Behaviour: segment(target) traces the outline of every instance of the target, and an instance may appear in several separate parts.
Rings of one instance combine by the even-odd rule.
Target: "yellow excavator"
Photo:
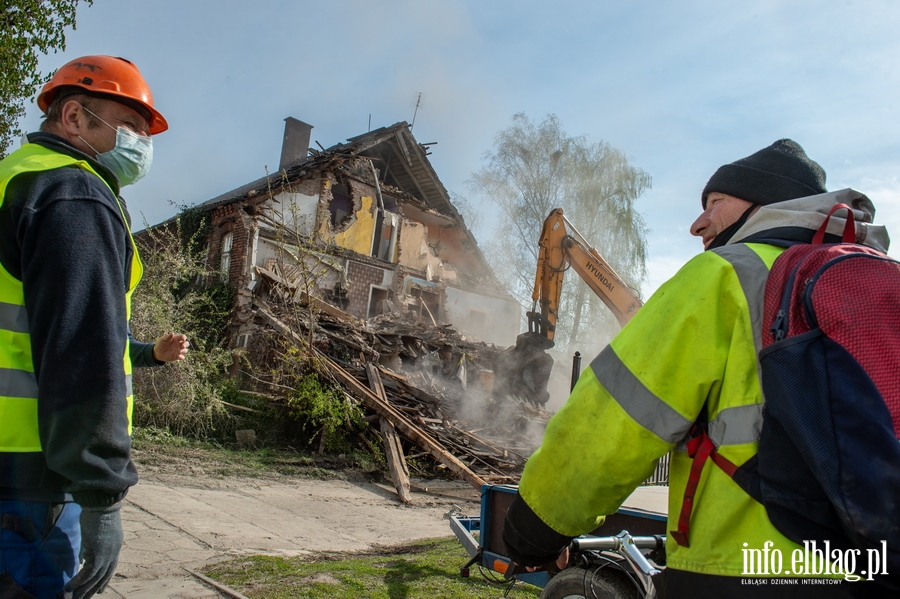
[[[571,266],[612,312],[621,326],[625,325],[643,304],[638,294],[623,281],[604,258],[591,246],[564,215],[562,208],[556,208],[545,220],[539,242],[539,250],[533,295],[533,309],[527,313],[529,331],[518,336],[515,345],[500,353],[495,362],[494,397],[507,395],[520,398],[542,406],[550,399],[547,388],[554,359],[545,351],[553,347],[564,274]]]

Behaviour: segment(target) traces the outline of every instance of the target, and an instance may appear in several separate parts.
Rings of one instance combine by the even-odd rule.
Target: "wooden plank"
[[[411,500],[409,474],[404,459],[400,440],[393,425],[386,418],[380,417],[380,428],[384,442],[385,454],[392,481],[401,501],[408,504]],[[370,388],[384,403],[388,401],[378,370],[372,364],[366,363],[366,370]]]
[[[419,193],[420,195],[419,200],[428,206],[429,195],[425,193],[425,192],[419,184],[419,179],[414,174],[406,161],[399,161],[399,162],[410,181]],[[405,152],[405,157],[408,161],[409,156],[406,152],[405,144],[400,146],[401,150]]]
[[[184,570],[193,576],[215,589],[225,594],[234,599],[249,599],[248,597],[229,587],[211,579],[200,573],[190,569],[182,567]]]
[[[224,400],[219,400],[220,403],[231,408],[240,410],[253,413],[263,413],[263,412],[248,407],[237,405],[223,401]]]
[[[300,297],[302,302],[307,303],[317,310],[328,314],[338,320],[356,325],[361,325],[363,321],[360,319],[320,299],[310,296],[305,292],[301,292]]]
[[[510,449],[501,447],[493,443],[474,434],[478,429],[475,431],[467,431],[457,427],[451,423],[447,423],[446,426],[451,429],[468,438],[494,451],[497,456],[508,459],[508,454],[510,453],[520,458],[524,461],[527,457]]]
[[[312,307],[317,311],[326,313],[338,320],[356,325],[359,325],[364,321],[324,301],[309,295],[305,291],[301,291],[300,296],[300,301]],[[255,266],[258,273],[278,283],[293,292],[297,290],[298,286],[296,283],[286,279],[271,270],[260,266]]]
[[[344,383],[350,391],[370,409],[389,420],[394,427],[409,440],[428,452],[442,464],[478,490],[485,484],[484,480],[443,448],[429,435],[423,431],[400,412],[388,403],[383,401],[333,360],[312,348],[307,348],[317,354],[333,375]],[[257,314],[278,330],[300,344],[307,347],[306,340],[299,336],[262,306],[257,303]]]
[[[296,290],[297,285],[283,278],[274,272],[264,267],[258,266],[254,266],[258,273],[270,279],[271,280],[280,284],[292,291]]]
[[[384,441],[386,457],[394,486],[397,490],[400,501],[407,504],[412,502],[412,497],[410,491],[410,484],[408,471],[403,454],[401,442],[396,430],[388,420],[382,417],[380,420],[380,428]]]
[[[380,399],[337,364],[327,356],[322,355],[321,357],[333,374],[347,385],[355,395],[361,399],[365,405],[390,421],[394,427],[407,437],[411,441],[423,449],[425,449],[441,463],[479,491],[484,484],[484,480],[442,447],[430,436],[413,423],[399,411]]]
[[[411,166],[412,162],[408,149],[405,142],[400,132],[398,130],[395,134],[396,139],[400,148],[401,148],[402,154],[407,164]]]
[[[394,379],[399,385],[397,386],[404,390],[412,396],[421,401],[436,407],[441,407],[442,403],[437,397],[433,396],[413,385],[409,384],[408,378],[400,376],[388,369],[380,368],[381,372],[390,378]]]
[[[411,441],[423,449],[427,450],[436,460],[445,466],[479,491],[484,484],[484,480],[446,450],[427,433],[414,424],[405,416],[388,403],[384,402],[360,383],[356,379],[327,356],[321,356],[332,373],[344,382],[356,396],[360,398],[367,407],[388,419],[394,427]]]

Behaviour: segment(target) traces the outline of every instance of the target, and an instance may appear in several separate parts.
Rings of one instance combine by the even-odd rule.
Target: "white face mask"
[[[111,170],[118,178],[121,186],[133,184],[142,178],[148,173],[152,163],[153,154],[152,141],[151,137],[138,134],[124,127],[114,127],[86,108],[83,109],[112,129],[116,130],[116,143],[113,149],[107,152],[95,154],[97,161]],[[91,149],[97,152],[89,143],[79,136]]]

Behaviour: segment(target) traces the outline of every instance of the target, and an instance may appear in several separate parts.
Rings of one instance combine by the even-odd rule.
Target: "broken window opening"
[[[221,249],[220,268],[222,275],[223,281],[227,283],[229,279],[231,258],[231,254],[233,243],[233,232],[228,232],[223,235],[221,242]]]
[[[367,318],[371,318],[378,315],[388,312],[386,304],[390,297],[390,293],[387,288],[370,285],[370,296],[367,314]]]
[[[438,293],[424,290],[420,287],[416,286],[410,290],[410,295],[418,299],[416,303],[409,306],[409,310],[418,314],[420,321],[425,322],[430,322],[436,326],[440,321],[441,316],[440,311],[440,296]]]
[[[329,209],[331,216],[331,225],[334,230],[345,224],[353,210],[353,205],[349,187],[343,183],[334,183],[331,188],[332,198],[329,204]]]
[[[394,257],[396,245],[397,224],[398,216],[384,210],[378,209],[376,213],[371,255],[379,259],[390,262],[394,262]]]

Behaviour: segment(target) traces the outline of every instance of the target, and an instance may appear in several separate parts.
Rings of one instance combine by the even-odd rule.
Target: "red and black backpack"
[[[811,243],[790,246],[775,261],[766,282],[763,318],[763,348],[759,354],[764,399],[763,420],[757,455],[738,468],[719,454],[701,426],[695,426],[687,448],[694,459],[678,529],[672,533],[677,543],[687,544],[691,502],[704,462],[710,458],[766,509],[770,520],[781,533],[796,543],[829,541],[832,548],[861,550],[864,560],[868,549],[887,553],[887,564],[882,566],[879,583],[900,590],[900,321],[900,263],[876,250],[855,243],[855,224],[849,206],[842,204],[833,207]],[[842,208],[850,212],[841,243],[822,243],[831,214]]]

